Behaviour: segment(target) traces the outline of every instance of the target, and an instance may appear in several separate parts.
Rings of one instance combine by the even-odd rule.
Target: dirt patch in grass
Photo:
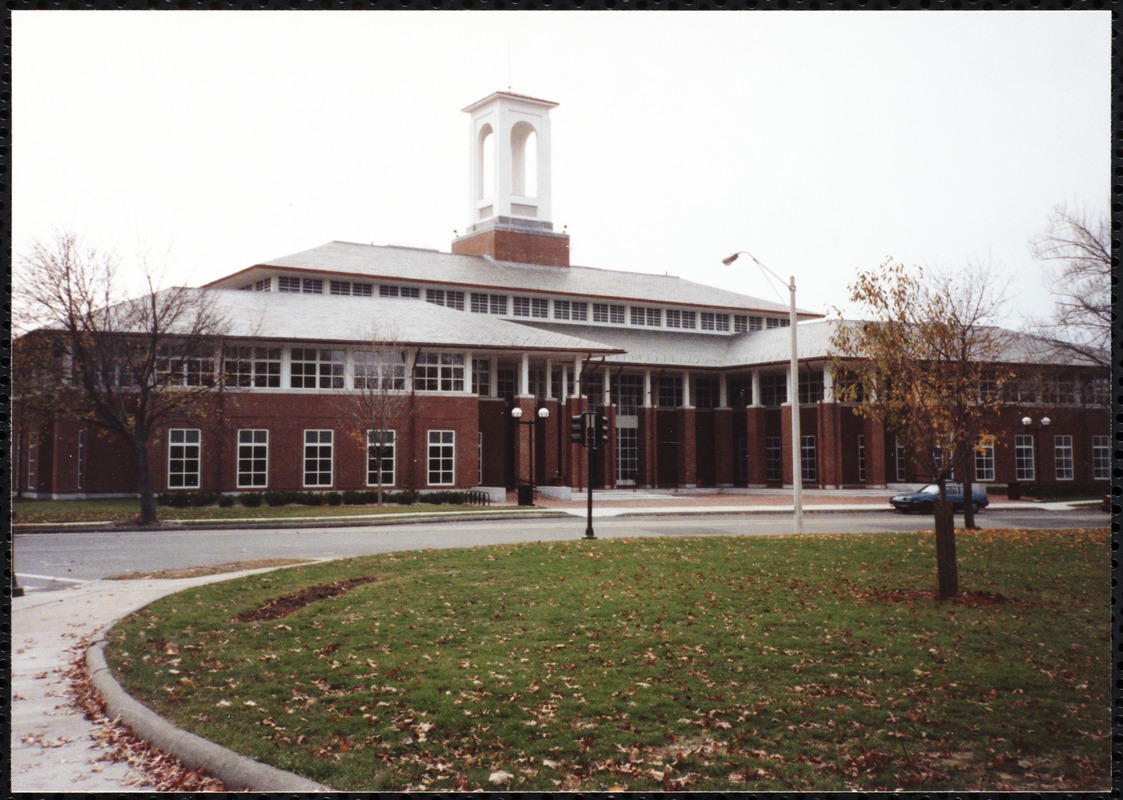
[[[385,576],[364,576],[306,588],[298,592],[279,597],[262,606],[234,617],[236,622],[268,621],[282,618],[313,602],[345,594],[356,586],[370,583],[384,579]]]
[[[308,559],[263,559],[229,563],[218,565],[197,567],[181,570],[169,570],[145,571],[109,576],[105,580],[177,579],[190,578],[224,573],[258,569],[264,569],[310,563]]]

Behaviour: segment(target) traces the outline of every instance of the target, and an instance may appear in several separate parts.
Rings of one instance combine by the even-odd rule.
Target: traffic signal
[[[585,445],[586,441],[586,433],[585,418],[583,414],[571,416],[570,425],[570,434],[571,442],[576,444]]]
[[[596,446],[609,442],[609,429],[607,416],[599,415],[595,419],[594,437]]]

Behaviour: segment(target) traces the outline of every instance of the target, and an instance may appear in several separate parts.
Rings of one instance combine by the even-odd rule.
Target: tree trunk
[[[938,582],[938,599],[945,600],[958,595],[958,574],[955,537],[954,518],[951,504],[943,497],[937,504],[935,514],[935,527]]]
[[[135,436],[132,441],[138,473],[138,490],[140,497],[140,513],[138,521],[140,525],[151,525],[157,523],[157,506],[156,499],[152,484],[149,462],[148,442]]]
[[[973,484],[972,479],[974,462],[973,449],[964,446],[957,449],[963,453],[963,468],[964,528],[968,530],[978,530],[975,520],[973,493]]]

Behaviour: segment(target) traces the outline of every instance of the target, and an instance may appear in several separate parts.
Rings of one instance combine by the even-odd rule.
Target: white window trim
[[[238,429],[235,455],[236,461],[235,465],[236,483],[237,488],[260,489],[266,489],[269,484],[269,459],[270,438],[268,429],[258,428]],[[241,449],[244,444],[241,440],[243,432],[257,433],[262,431],[265,435],[265,455],[264,484],[248,484],[243,482],[243,475],[240,466],[242,460]],[[244,446],[254,448],[262,445],[256,442],[251,442]],[[250,474],[257,474],[255,471]]]
[[[456,462],[457,458],[456,445],[456,430],[440,429],[442,430],[429,430],[427,435],[426,486],[454,486],[456,482]],[[434,445],[433,436],[441,434],[451,434],[452,439],[449,444],[438,440],[435,445],[442,448],[449,446],[452,450],[451,461],[452,465],[450,481],[435,483],[431,480],[433,476],[431,449]]]
[[[302,441],[301,459],[303,488],[322,489],[334,487],[334,429],[304,429]],[[330,457],[329,480],[327,484],[320,483],[308,484],[308,475],[307,463],[308,433],[331,433],[330,442],[331,453]],[[323,446],[322,442],[317,441],[314,446],[319,447]]]
[[[170,490],[180,490],[199,489],[201,485],[201,477],[203,469],[201,429],[192,428],[170,428],[168,432],[168,445],[166,471],[166,487]],[[172,479],[173,447],[193,447],[197,448],[198,454],[198,466],[194,474],[195,481],[193,485],[185,482],[181,485],[173,486]],[[193,433],[197,435],[197,442],[188,442],[176,443],[172,441],[173,434],[178,432],[187,433]],[[191,474],[184,472],[184,476]]]
[[[394,435],[389,446],[391,452],[390,457],[390,464],[391,480],[388,482],[384,481],[380,484],[382,488],[391,488],[397,486],[397,440],[396,429],[387,428],[383,430]],[[378,487],[380,483],[371,481],[371,434],[380,429],[367,429],[366,434],[366,487]],[[381,465],[378,469],[381,473]]]

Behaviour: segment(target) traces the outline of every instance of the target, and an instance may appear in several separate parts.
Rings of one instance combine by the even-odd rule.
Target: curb
[[[229,791],[324,793],[334,791],[328,787],[243,756],[175,726],[130,696],[112,676],[104,656],[106,628],[86,651],[86,666],[92,682],[105,703],[108,717],[117,719],[139,737],[160,750],[176,757],[189,769],[201,769],[224,783]]]

